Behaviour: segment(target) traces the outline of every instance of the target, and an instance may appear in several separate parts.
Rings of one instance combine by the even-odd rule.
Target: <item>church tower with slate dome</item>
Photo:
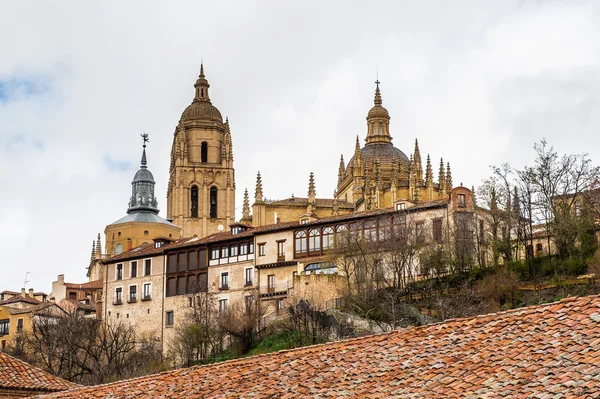
[[[181,229],[169,221],[159,216],[158,202],[155,196],[155,181],[153,175],[147,167],[146,144],[149,135],[143,134],[144,142],[140,169],[136,173],[132,182],[132,194],[128,205],[127,214],[118,220],[105,227],[106,254],[115,255],[143,244],[151,244],[156,237],[165,237],[174,240],[179,238]]]

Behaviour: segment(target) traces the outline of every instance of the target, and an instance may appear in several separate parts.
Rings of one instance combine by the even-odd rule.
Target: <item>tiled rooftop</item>
[[[71,289],[92,290],[102,289],[103,287],[103,281],[104,280],[100,279],[99,280],[91,281],[79,284],[80,283],[64,283],[65,287]]]
[[[382,334],[302,348],[204,366],[198,366],[95,387],[89,387],[45,396],[51,398],[222,398],[226,397],[279,398],[336,398],[340,397],[397,398],[600,398],[600,296],[565,299],[555,303],[469,318],[452,320],[437,324],[400,330]]]
[[[10,356],[4,353],[0,352],[0,390],[4,389],[9,390],[45,391],[49,392],[60,391],[72,388],[78,387],[78,385],[57,377],[27,363]]]

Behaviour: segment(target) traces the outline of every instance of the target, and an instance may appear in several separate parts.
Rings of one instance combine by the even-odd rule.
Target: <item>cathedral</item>
[[[382,208],[404,209],[415,204],[448,198],[453,186],[449,163],[440,162],[437,181],[434,181],[432,164],[428,154],[424,168],[417,140],[410,158],[393,144],[390,126],[390,116],[383,104],[379,81],[376,82],[374,105],[367,113],[366,136],[363,147],[357,135],[354,154],[347,164],[341,155],[336,189],[333,198],[320,198],[316,196],[315,178],[313,174],[308,177],[308,197],[293,197],[277,200],[265,200],[262,177],[258,172],[253,202],[251,206],[248,190],[244,192],[242,218],[237,223],[235,217],[235,171],[233,163],[233,141],[228,119],[224,120],[220,111],[212,104],[209,94],[210,85],[201,64],[199,76],[194,85],[194,96],[192,102],[183,112],[174,132],[170,158],[166,219],[158,216],[158,203],[154,195],[154,179],[147,167],[145,137],[141,166],[132,183],[132,194],[126,216],[107,226],[105,232],[107,255],[116,254],[152,240],[158,236],[168,239],[197,236],[204,237],[224,230],[236,223],[253,227],[284,222],[305,222],[329,216]]]

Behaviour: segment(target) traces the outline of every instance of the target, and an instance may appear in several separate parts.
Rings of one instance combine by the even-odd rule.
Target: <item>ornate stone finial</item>
[[[92,245],[92,249],[91,254],[90,263],[94,261],[96,258],[96,254],[95,241],[93,241]]]
[[[374,104],[377,105],[382,105],[382,99],[380,90],[379,86],[380,82],[378,79],[374,82],[376,83],[376,88],[374,100]]]
[[[342,153],[340,160],[340,162],[338,174],[338,187],[340,187],[343,181],[345,172],[345,167],[343,155]]]
[[[433,178],[432,167],[429,154],[427,155],[426,168],[426,177],[425,175],[426,185],[428,187],[432,187],[433,183]]]
[[[97,239],[96,249],[97,253],[96,258],[99,259],[103,258],[102,257],[102,253],[101,238],[101,234],[99,233],[98,232]]]
[[[146,133],[144,133],[140,135],[143,139],[143,152],[141,162],[141,168],[147,168],[147,163],[146,150],[145,152],[146,147],[146,143],[149,142],[149,135]]]
[[[359,158],[361,154],[361,150],[360,143],[358,135],[356,136],[355,153],[355,159],[358,155]]]
[[[314,199],[316,195],[315,185],[314,180],[314,175],[312,171],[309,176],[309,188],[308,190],[309,202],[312,197]]]
[[[446,182],[444,165],[443,158],[440,159],[439,176],[438,175],[439,181],[438,180],[439,185],[439,188],[440,192],[444,192],[445,190],[445,184]]]
[[[263,200],[263,193],[262,180],[261,176],[260,171],[258,171],[256,184],[255,195],[255,202],[262,202]]]
[[[249,196],[247,188],[246,187],[244,194],[243,206],[242,217],[242,221],[245,221],[250,220],[250,211],[249,200]]]
[[[452,179],[450,165],[448,161],[447,165],[446,176],[446,188],[449,193],[452,189]]]
[[[309,178],[308,200],[307,213],[308,213],[313,217],[317,217],[316,200],[316,193],[314,179],[314,175],[311,171]]]
[[[414,158],[413,156],[414,167],[413,169],[415,173],[415,176],[417,183],[421,183],[423,181],[423,177],[422,164],[420,152],[417,139],[415,139]]]
[[[201,63],[200,74],[194,86],[196,90],[195,95],[194,102],[203,101],[210,102],[209,93],[208,95],[208,90],[210,86],[206,78],[205,77],[203,63]]]

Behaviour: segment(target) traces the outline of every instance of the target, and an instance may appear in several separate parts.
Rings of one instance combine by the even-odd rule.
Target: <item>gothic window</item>
[[[193,186],[191,189],[190,201],[191,203],[191,217],[198,217],[198,190],[197,186]]]
[[[213,186],[210,190],[210,218],[217,218],[217,188]]]
[[[208,157],[208,146],[207,142],[202,142],[201,145],[201,162],[204,163],[209,162],[207,161]]]

